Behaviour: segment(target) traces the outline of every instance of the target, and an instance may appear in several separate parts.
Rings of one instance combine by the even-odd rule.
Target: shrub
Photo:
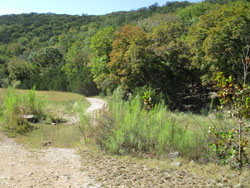
[[[211,139],[210,144],[211,152],[214,152],[216,157],[223,163],[228,163],[234,167],[238,167],[241,168],[245,165],[249,164],[249,159],[247,149],[249,148],[248,141],[250,112],[250,85],[242,85],[235,83],[232,77],[226,78],[221,71],[221,73],[219,73],[214,81],[215,81],[221,106],[218,107],[220,110],[234,120],[233,127],[231,130],[223,131],[214,130],[213,125],[210,130],[210,135]]]
[[[115,91],[112,97],[108,102],[108,112],[104,113],[104,115],[99,118],[98,124],[89,130],[93,133],[90,135],[103,148],[109,152],[117,154],[123,154],[129,152],[144,152],[154,154],[160,154],[172,151],[179,151],[184,156],[191,158],[196,158],[200,156],[199,152],[203,151],[203,147],[205,146],[205,140],[204,135],[200,132],[189,129],[183,126],[181,122],[178,119],[171,115],[164,104],[156,104],[150,111],[143,108],[143,105],[141,96],[136,96],[127,101],[122,100],[122,95],[120,91]]]
[[[8,88],[6,94],[3,99],[3,116],[5,128],[10,131],[19,132],[17,133],[22,133],[26,132],[31,129],[31,127],[29,123],[25,117],[25,115],[34,115],[36,119],[40,120],[41,119],[45,116],[44,110],[46,103],[42,98],[37,96],[34,90],[30,90],[27,94],[17,94],[13,88]]]
[[[28,114],[32,114],[36,116],[36,118],[41,119],[43,119],[45,117],[45,113],[44,113],[46,105],[47,105],[47,100],[42,96],[38,96],[35,91],[35,87],[27,92],[27,94],[23,95],[22,95],[21,99],[23,107],[24,105],[25,113]]]

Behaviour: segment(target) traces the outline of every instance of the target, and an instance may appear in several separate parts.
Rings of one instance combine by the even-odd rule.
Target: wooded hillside
[[[106,93],[111,91],[120,86],[124,92],[124,98],[129,93],[133,93],[139,87],[149,88],[162,95],[171,108],[185,110],[187,106],[193,110],[199,110],[201,106],[209,103],[208,93],[211,88],[211,79],[215,78],[218,72],[222,72],[227,76],[231,75],[240,84],[249,84],[250,80],[248,73],[249,69],[250,43],[250,4],[248,0],[230,1],[226,0],[214,1],[208,0],[200,3],[180,2],[168,2],[163,7],[156,4],[136,10],[127,12],[123,11],[100,16],[88,15],[59,15],[51,13],[43,14],[36,13],[0,16],[0,87],[7,87],[11,85],[24,89],[30,89],[35,85],[38,90],[51,90],[70,91],[88,95],[95,95],[101,92]]]

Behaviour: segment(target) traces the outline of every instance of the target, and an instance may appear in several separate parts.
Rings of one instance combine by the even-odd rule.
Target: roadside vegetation
[[[33,13],[29,14],[0,16],[0,119],[1,129],[13,136],[17,136],[17,141],[36,148],[47,146],[64,147],[74,147],[81,143],[99,147],[108,154],[122,156],[136,156],[163,160],[176,152],[182,160],[195,161],[202,165],[211,163],[218,165],[226,165],[249,172],[250,146],[249,148],[250,116],[250,2],[246,0],[207,0],[198,3],[182,2],[168,2],[163,6],[154,5],[133,11],[113,13],[101,16],[77,16]],[[92,96],[99,95],[107,99],[108,106],[93,116],[86,115],[85,111],[90,104],[80,95]],[[32,89],[35,84],[38,91]],[[8,87],[18,88],[17,90]],[[80,93],[74,94],[66,92]]]
[[[132,96],[126,101],[122,99],[123,95],[121,89],[117,89],[108,100],[108,109],[103,111],[100,115],[97,122],[94,126],[90,123],[85,133],[88,138],[98,144],[109,153],[122,155],[129,154],[156,156],[167,155],[175,152],[179,152],[181,157],[191,160],[203,162],[213,162],[221,164],[229,164],[230,159],[233,155],[229,156],[225,152],[223,156],[222,152],[231,151],[234,147],[225,143],[232,141],[232,137],[228,138],[227,135],[232,129],[236,130],[234,120],[228,117],[228,115],[218,111],[213,110],[202,115],[198,115],[190,113],[177,112],[172,112],[163,103],[153,104],[153,98],[150,109],[144,99],[148,92],[145,92],[144,96],[138,95]],[[249,155],[248,148],[245,154]],[[221,139],[218,134],[223,134]],[[213,132],[210,131],[213,127]]]
[[[76,94],[63,92],[49,91],[22,90],[10,88],[6,89],[0,89],[0,102],[1,106],[0,113],[0,129],[5,132],[10,136],[15,138],[18,143],[24,144],[32,148],[41,148],[46,146],[63,147],[69,148],[78,146],[83,143],[83,138],[81,129],[78,125],[78,115],[83,112],[88,108],[89,104],[83,96]],[[27,115],[32,115],[28,120]]]
[[[103,148],[112,153],[119,154],[124,154],[132,152],[145,153],[153,155],[178,151],[188,158],[194,158],[199,157],[204,148],[205,137],[199,129],[200,129],[199,125],[192,124],[193,122],[183,119],[183,113],[171,113],[163,103],[157,104],[149,111],[145,109],[141,96],[137,95],[131,98],[127,101],[123,101],[121,90],[117,90],[108,101],[108,111],[103,114],[99,119],[97,126],[90,127],[92,133],[96,140],[101,146]],[[208,129],[205,124],[204,129]]]
[[[36,92],[33,90],[28,91],[26,94],[22,94],[18,93],[12,88],[8,88],[5,94],[2,98],[2,112],[3,126],[6,131],[21,133],[24,133],[28,131],[32,128],[29,122],[28,121],[29,119],[34,122],[44,120],[46,116],[45,113],[46,103],[47,103],[45,98],[44,100],[41,96],[37,96]]]

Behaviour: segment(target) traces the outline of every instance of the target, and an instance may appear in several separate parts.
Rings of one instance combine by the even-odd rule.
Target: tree
[[[0,57],[0,88],[4,82],[5,79],[8,78],[8,74],[7,65],[4,60]]]
[[[63,63],[63,56],[57,48],[51,47],[45,47],[37,52],[33,53],[32,52],[28,58],[29,61],[33,63],[38,67],[39,67],[41,72],[45,71],[49,69],[57,66],[62,63]]]
[[[244,82],[244,77],[242,61],[243,55],[245,54],[246,50],[249,45],[250,33],[249,34],[250,26],[250,3],[245,1],[239,1],[237,2],[223,5],[218,7],[209,13],[201,17],[198,23],[190,29],[189,34],[190,42],[191,46],[191,50],[194,55],[192,59],[195,66],[200,68],[203,72],[203,81],[209,81],[213,77],[214,73],[219,72],[224,72],[225,76],[231,75],[242,83]],[[250,81],[248,80],[246,83]]]
[[[111,86],[114,87],[121,85],[122,89],[127,92],[131,91],[135,87],[144,85],[148,82],[150,74],[149,68],[151,63],[151,58],[149,53],[147,53],[147,48],[148,41],[145,33],[139,28],[135,26],[126,25],[122,27],[121,31],[116,33],[116,38],[113,44],[113,49],[110,55],[111,59],[107,66],[110,73]]]
[[[154,29],[155,28],[161,25],[163,25],[167,23],[168,22],[176,22],[178,20],[179,22],[179,19],[177,15],[173,14],[156,14],[151,17],[141,20],[140,19],[137,23],[137,26],[141,28],[146,32],[152,32]]]
[[[14,42],[10,44],[9,44],[7,48],[7,51],[10,56],[18,56],[22,54],[25,50],[25,47],[19,42]]]
[[[28,62],[21,58],[15,57],[11,59],[10,60],[8,63],[8,67],[9,77],[11,81],[21,81],[21,82],[25,79],[29,79],[33,73],[35,69],[34,65]]]
[[[105,89],[103,86],[103,84],[107,78],[109,73],[108,69],[106,68],[107,64],[110,60],[110,59],[109,55],[112,50],[112,44],[114,40],[115,36],[114,33],[115,31],[113,27],[108,27],[98,31],[91,39],[90,50],[91,48],[91,63],[90,65],[94,80],[99,88]]]
[[[189,65],[188,56],[188,49],[186,45],[185,44],[184,40],[181,39],[183,33],[185,32],[184,27],[176,17],[175,15],[171,16],[176,18],[174,19],[170,19],[166,22],[154,28],[154,29],[150,37],[152,41],[151,46],[154,52],[164,63],[168,65],[171,70],[175,73],[176,73],[185,68]]]
[[[65,76],[61,69],[65,62],[64,61],[63,56],[57,48],[51,47],[47,47],[35,52],[31,53],[28,58],[28,61],[35,67],[34,72],[36,75],[34,76],[29,80],[26,79],[25,84],[30,87],[31,84],[31,87],[36,84],[37,89],[50,90],[66,90]]]
[[[154,83],[172,102],[172,106],[180,105],[182,98],[185,93],[189,93],[188,87],[190,84],[193,88],[194,82],[199,83],[199,79],[197,79],[197,70],[189,68],[191,64],[190,57],[190,50],[185,40],[183,35],[186,31],[184,26],[181,22],[176,15],[168,15],[169,19],[160,25],[154,28],[154,30],[149,35],[150,43],[149,47],[153,53],[157,61],[153,63],[156,67],[157,64],[157,73],[159,76]]]
[[[93,78],[92,74],[88,65],[89,60],[88,56],[89,52],[84,48],[84,44],[79,41],[76,41],[71,47],[68,52],[67,55],[67,59],[65,64],[62,68],[62,70],[65,74],[67,79],[68,84],[68,90],[71,91],[83,94],[88,96],[91,95],[95,95],[98,93],[98,89],[96,87],[95,83],[93,82]]]
[[[201,3],[197,3],[189,6],[183,9],[179,9],[177,12],[178,15],[185,26],[188,27],[195,23],[197,23],[199,20],[200,16],[204,15],[205,13],[211,9],[212,5],[208,3],[202,2]]]
[[[250,117],[250,85],[245,85],[241,86],[240,84],[236,83],[232,76],[228,78],[225,77],[221,71],[214,81],[215,81],[221,106],[218,108],[224,111],[222,112],[227,112],[229,116],[233,118],[234,126],[232,130],[227,132],[224,131],[220,132],[214,130],[214,126],[210,131],[210,135],[217,138],[213,139],[210,145],[214,147],[217,155],[224,163],[228,163],[231,160],[233,160],[232,165],[240,168],[249,163],[249,160],[247,152],[248,140],[249,125],[247,125],[247,121]]]

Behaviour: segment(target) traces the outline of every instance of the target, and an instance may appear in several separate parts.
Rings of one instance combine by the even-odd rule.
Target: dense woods
[[[148,88],[163,96],[170,108],[183,110],[190,109],[199,111],[205,104],[209,104],[209,91],[211,91],[211,81],[221,71],[227,77],[231,75],[239,84],[249,84],[250,80],[248,73],[249,69],[250,43],[250,4],[248,0],[230,1],[226,0],[216,1],[208,0],[200,3],[180,2],[168,2],[163,7],[156,4],[136,10],[127,12],[122,11],[100,16],[76,15],[39,14],[35,13],[15,15],[8,15],[0,16],[0,87],[14,86],[24,89],[30,89],[35,85],[38,90],[49,90],[70,91],[88,95],[95,95],[101,92],[105,94],[119,87],[123,90],[125,99],[129,93],[133,93],[140,87]]]

